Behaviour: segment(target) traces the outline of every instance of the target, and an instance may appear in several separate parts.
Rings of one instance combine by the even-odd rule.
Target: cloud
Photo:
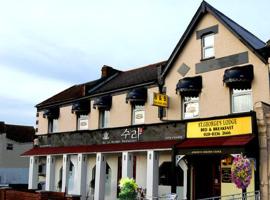
[[[37,103],[43,100],[48,98],[53,95],[70,86],[70,83],[53,79],[50,79],[46,77],[38,76],[23,72],[10,68],[6,66],[0,65],[1,77],[0,92],[0,96],[8,98],[17,99],[26,102],[33,103]]]

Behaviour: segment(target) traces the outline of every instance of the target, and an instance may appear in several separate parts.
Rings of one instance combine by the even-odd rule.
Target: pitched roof
[[[264,62],[267,63],[267,59],[266,54],[262,50],[266,45],[266,43],[265,43],[258,38],[247,30],[219,11],[206,2],[204,1],[203,1],[193,17],[190,23],[182,36],[176,46],[169,58],[164,70],[162,74],[162,77],[166,76],[174,61],[180,53],[185,44],[194,30],[195,30],[196,26],[200,20],[207,12],[210,13],[231,32],[238,38],[250,49]]]
[[[158,78],[158,67],[162,67],[162,65],[166,62],[164,61],[148,65],[143,67],[130,70],[121,72],[114,78],[96,90],[91,94],[96,94],[121,89],[123,89],[141,84],[144,84],[156,82]]]
[[[0,134],[6,134],[6,138],[7,138],[14,141],[22,143],[28,142],[32,142],[34,138],[35,132],[34,127],[30,126],[15,125],[9,124],[5,124],[4,122],[0,122]]]
[[[49,106],[52,104],[75,100],[85,96],[85,89],[87,88],[91,88],[97,85],[103,81],[104,81],[104,78],[101,78],[96,80],[82,84],[72,86],[69,88],[55,95],[36,105],[37,108],[41,108],[44,107]]]
[[[84,97],[93,95],[97,95],[104,92],[109,92],[113,90],[125,88],[135,86],[141,84],[145,84],[149,83],[156,82],[158,77],[158,67],[163,65],[165,61],[153,64],[139,68],[122,72],[117,70],[118,72],[108,77],[105,77],[89,82],[83,84],[75,85],[61,92],[38,104],[36,106],[39,110],[56,104],[68,102],[76,100]]]

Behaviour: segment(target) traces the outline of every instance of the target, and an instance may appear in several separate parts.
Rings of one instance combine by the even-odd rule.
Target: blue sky
[[[6,123],[34,125],[35,121],[35,105],[62,90],[72,85],[95,79],[100,76],[100,69],[104,64],[109,65],[121,70],[125,70],[161,61],[168,58],[201,2],[201,0],[186,1],[182,0],[94,0],[12,0],[6,1],[0,0],[0,95],[0,121],[5,121]],[[270,31],[269,0],[211,0],[206,1],[250,31],[264,41],[270,40]]]

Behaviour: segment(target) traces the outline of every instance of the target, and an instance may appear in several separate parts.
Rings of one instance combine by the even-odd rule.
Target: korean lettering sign
[[[227,118],[224,119],[210,120],[191,122],[187,122],[187,138],[199,138],[214,137],[218,137],[231,136],[238,135],[251,134],[252,132],[252,118],[251,116],[246,116],[248,117]]]
[[[155,93],[154,91],[153,96],[153,101],[152,105],[157,106],[164,107],[168,107],[168,99],[169,99],[167,95],[158,93]]]

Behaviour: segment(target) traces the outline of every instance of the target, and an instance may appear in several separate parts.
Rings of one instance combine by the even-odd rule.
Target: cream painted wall
[[[225,69],[221,69],[209,72],[199,74],[195,74],[195,64],[200,62],[201,56],[201,40],[196,40],[196,32],[191,34],[191,35],[185,46],[173,65],[165,80],[165,85],[167,88],[167,93],[170,98],[170,107],[167,114],[167,119],[181,119],[181,100],[180,96],[175,94],[176,85],[179,79],[183,78],[177,71],[180,66],[184,63],[191,68],[185,77],[191,77],[199,75],[203,76],[203,87],[200,96],[200,117],[208,117],[220,115],[225,115],[230,113],[230,90],[223,83],[223,76]],[[268,67],[254,54],[230,32],[210,14],[206,14],[194,30],[200,30],[218,24],[219,29],[217,34],[215,34],[215,57],[218,58],[248,51],[249,59],[249,63],[254,65],[254,79],[252,84],[253,96],[253,102],[254,104],[259,101],[270,102],[269,93]]]
[[[95,109],[94,110],[93,105],[94,101],[91,101],[91,111],[89,115],[89,129],[91,130],[98,129],[99,127],[99,110],[97,108]]]
[[[38,128],[38,133],[37,131],[36,135],[47,134],[48,132],[48,120],[45,118],[43,118],[43,113],[44,113],[43,111],[39,111],[38,114],[37,121],[38,119],[38,125],[35,127]]]
[[[131,125],[131,107],[130,103],[126,103],[126,92],[125,94],[121,94],[115,95],[112,97],[112,106],[110,110],[109,127],[126,126]]]
[[[136,179],[135,177],[136,182],[138,185],[138,187],[146,189],[146,183],[147,171],[146,173],[147,165],[147,152],[142,152],[140,153],[135,154],[136,158]]]
[[[158,87],[150,87],[152,88],[148,88],[147,95],[148,93],[147,100],[147,101],[145,105],[145,124],[156,123],[160,122],[158,115],[158,107],[154,106],[151,105],[151,99],[153,95],[153,91],[154,92],[158,93],[159,91]]]
[[[76,130],[77,118],[76,114],[71,112],[72,106],[70,105],[68,106],[64,106],[60,107],[60,112],[58,120],[58,131],[56,132],[61,132],[72,131]]]

